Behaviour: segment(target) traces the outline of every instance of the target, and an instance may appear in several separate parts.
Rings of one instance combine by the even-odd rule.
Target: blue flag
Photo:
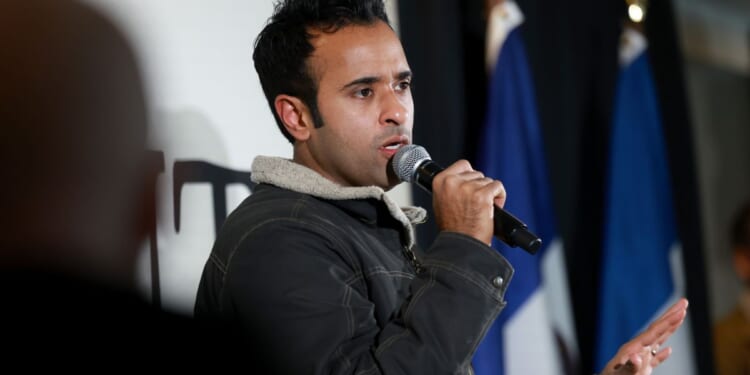
[[[647,53],[645,37],[633,30],[626,29],[621,54],[621,70],[617,85],[611,135],[609,168],[607,180],[604,242],[602,258],[599,315],[595,353],[595,369],[601,370],[617,351],[621,345],[646,328],[648,324],[683,294],[680,248],[676,230],[669,169],[659,107]],[[690,356],[689,329],[684,327],[671,338],[674,354],[659,370],[665,374],[694,374],[694,367]]]
[[[569,343],[569,353],[576,353],[561,243],[557,236],[546,167],[542,137],[538,120],[533,85],[521,36],[517,27],[513,27],[505,36],[491,78],[486,123],[480,138],[477,169],[489,176],[502,181],[508,194],[506,209],[524,221],[545,243],[536,255],[531,255],[518,248],[510,248],[498,241],[492,243],[513,265],[516,272],[506,293],[507,305],[488,332],[475,354],[473,365],[478,375],[518,374],[560,375],[564,373],[564,366],[559,349],[560,343]],[[550,293],[551,287],[558,288]]]

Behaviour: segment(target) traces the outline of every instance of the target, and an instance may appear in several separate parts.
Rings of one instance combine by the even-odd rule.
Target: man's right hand
[[[459,160],[434,177],[432,189],[433,193],[433,204],[438,228],[442,231],[458,232],[473,237],[486,244],[491,244],[494,228],[494,205],[503,206],[506,198],[506,192],[501,182],[486,177],[480,172],[473,169],[467,160]]]

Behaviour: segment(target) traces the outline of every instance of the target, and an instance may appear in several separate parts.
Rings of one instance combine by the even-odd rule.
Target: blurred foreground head
[[[145,169],[146,112],[140,77],[134,55],[124,38],[110,22],[88,7],[73,1],[49,0],[0,0],[0,123],[3,133],[0,139],[0,161],[2,165],[0,244],[0,268],[46,270],[119,283],[132,283],[135,257],[153,209],[145,204],[149,192]]]

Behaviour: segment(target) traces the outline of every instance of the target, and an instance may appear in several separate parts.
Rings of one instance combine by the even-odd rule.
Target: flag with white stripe
[[[621,69],[616,92],[611,135],[609,170],[607,180],[604,242],[603,247],[597,337],[595,352],[595,368],[600,371],[616,352],[620,346],[645,328],[668,307],[685,293],[680,241],[677,235],[669,169],[660,112],[647,52],[647,41],[641,33],[627,27],[623,34],[620,56]],[[666,344],[674,348],[672,357],[658,368],[659,373],[689,375],[695,373],[689,327],[677,331]],[[689,326],[689,318],[684,325]]]
[[[562,245],[555,228],[555,220],[546,169],[542,135],[538,121],[532,80],[518,26],[523,22],[523,16],[513,1],[504,1],[493,8],[488,25],[488,57],[492,70],[486,123],[480,137],[477,168],[489,176],[502,181],[508,193],[508,198],[505,208],[524,221],[545,243],[534,257],[518,248],[510,248],[498,241],[492,243],[512,264],[515,269],[514,277],[506,293],[507,305],[487,334],[477,351],[473,363],[476,373],[482,375],[554,375],[565,374],[571,362],[576,360],[577,352]]]

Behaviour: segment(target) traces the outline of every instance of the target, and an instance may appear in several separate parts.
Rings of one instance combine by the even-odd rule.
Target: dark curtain
[[[658,97],[661,107],[675,202],[677,229],[682,242],[686,279],[687,296],[691,304],[689,309],[697,364],[699,374],[714,374],[712,340],[708,307],[710,303],[707,294],[700,205],[700,200],[695,153],[695,145],[686,96],[685,78],[674,18],[672,3],[668,1],[652,1],[646,24],[646,31],[650,45],[651,61],[655,78]]]
[[[537,96],[555,205],[564,242],[568,275],[580,353],[580,366],[584,374],[594,373],[593,361],[598,304],[599,269],[603,239],[605,180],[608,157],[608,144],[615,85],[618,71],[617,60],[618,41],[621,29],[621,8],[619,2],[588,0],[572,2],[553,2],[538,0],[519,1],[526,18],[524,33],[533,73],[536,79]]]
[[[545,139],[546,154],[558,223],[565,245],[570,287],[581,358],[581,374],[593,374],[593,351],[597,313],[597,290],[603,229],[604,185],[608,156],[609,134],[615,85],[618,71],[617,56],[619,38],[625,16],[625,2],[592,0],[569,2],[538,0],[517,0],[525,16],[523,33],[535,82],[540,119]],[[485,21],[483,0],[400,0],[399,4],[401,36],[410,65],[415,74],[415,143],[425,146],[435,160],[445,166],[460,158],[474,159],[475,141],[484,119],[487,79],[484,64],[484,45]],[[680,57],[670,1],[651,1],[646,28],[668,145],[679,231],[683,244],[694,339],[701,346],[696,352],[699,374],[713,373],[700,222],[690,123],[688,119]],[[437,232],[434,222],[430,221],[417,230],[422,247],[429,245]],[[420,190],[414,196],[416,205],[431,209],[431,197]]]
[[[399,1],[401,37],[410,66],[414,74],[413,92],[415,103],[414,143],[424,146],[435,161],[446,167],[458,159],[467,158],[467,147],[465,143],[473,140],[483,118],[485,102],[486,78],[483,72],[483,41],[484,27],[481,23],[482,1],[430,0]],[[418,227],[418,241],[424,248],[431,243],[437,232],[431,209],[431,197],[423,191],[415,189],[414,198],[415,204],[427,208],[430,212],[428,222]]]

